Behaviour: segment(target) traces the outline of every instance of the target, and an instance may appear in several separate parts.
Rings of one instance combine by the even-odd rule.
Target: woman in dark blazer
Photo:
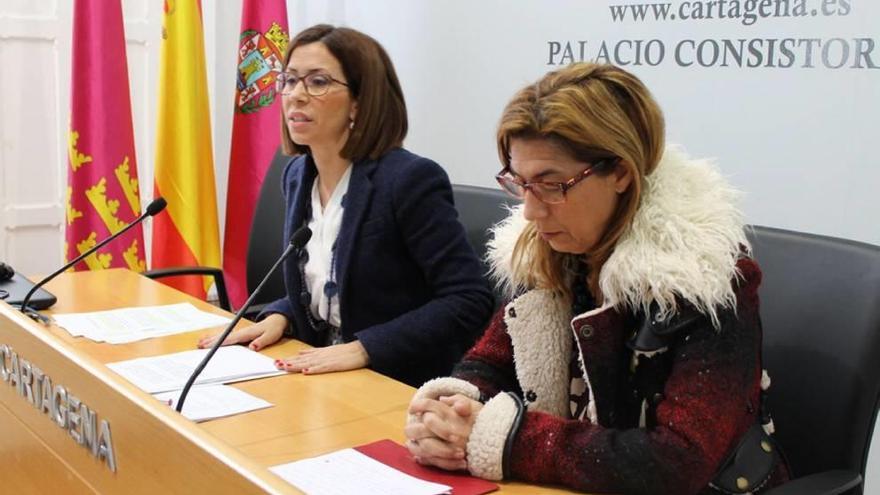
[[[287,154],[296,155],[284,170],[282,186],[286,202],[285,239],[304,225],[312,229],[313,235],[300,259],[287,259],[283,269],[288,296],[269,305],[261,315],[259,323],[230,335],[225,344],[249,342],[254,351],[278,341],[285,334],[316,347],[276,363],[279,369],[312,374],[368,367],[414,386],[449,372],[489,319],[493,303],[479,263],[456,216],[449,178],[438,164],[400,148],[407,129],[406,107],[395,71],[384,49],[372,38],[354,30],[319,24],[302,32],[292,40],[285,55],[285,72],[278,77],[283,104],[282,143]],[[200,348],[213,344],[214,336],[199,341]]]

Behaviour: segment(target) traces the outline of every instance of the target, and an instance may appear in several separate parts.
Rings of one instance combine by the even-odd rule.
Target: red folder
[[[453,495],[479,495],[498,490],[498,485],[482,479],[458,472],[452,472],[424,466],[417,464],[406,448],[391,440],[385,439],[353,448],[365,455],[396,469],[419,479],[451,486]]]

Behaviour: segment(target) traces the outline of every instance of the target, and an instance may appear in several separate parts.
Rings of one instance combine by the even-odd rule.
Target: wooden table
[[[0,485],[21,490],[7,493],[49,492],[82,493],[117,491],[121,485],[130,493],[200,492],[225,493],[298,493],[265,468],[385,438],[404,443],[403,424],[413,388],[368,370],[308,376],[292,374],[238,383],[233,386],[273,403],[274,407],[197,424],[188,421],[106,368],[103,364],[138,357],[159,355],[193,349],[204,330],[116,346],[73,337],[61,328],[37,324],[0,303],[0,345],[8,345],[53,378],[55,384],[62,383],[111,423],[119,470],[113,473],[42,413],[7,384],[0,382]],[[93,311],[127,307],[189,302],[203,310],[224,314],[222,310],[129,271],[120,269],[91,272],[66,273],[47,286],[58,298],[58,303],[46,314]],[[564,490],[502,482],[499,494],[570,493]],[[291,356],[307,346],[299,341],[287,340],[261,352],[276,359]]]

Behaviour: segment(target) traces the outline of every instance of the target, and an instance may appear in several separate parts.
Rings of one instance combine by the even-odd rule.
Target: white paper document
[[[333,453],[272,467],[271,471],[309,495],[383,495],[392,494],[431,495],[450,494],[452,489],[446,485],[421,480],[390,467],[353,449],[345,449]]]
[[[151,394],[182,389],[189,377],[207,353],[209,349],[198,349],[177,353],[152,357],[140,358],[108,364],[107,366],[143,390]],[[275,368],[273,359],[258,353],[244,346],[233,345],[219,348],[217,352],[196,381],[195,385],[227,383],[284,374]]]
[[[231,321],[229,318],[200,310],[188,302],[170,305],[135,307],[104,311],[84,313],[74,313],[53,315],[54,322],[68,331],[71,335],[85,337],[95,341],[116,344],[128,343],[145,339],[224,325]]]
[[[187,395],[182,412],[184,417],[197,422],[229,416],[274,406],[273,404],[233,387],[222,385],[193,386]],[[181,390],[154,394],[154,397],[176,409],[178,400]]]

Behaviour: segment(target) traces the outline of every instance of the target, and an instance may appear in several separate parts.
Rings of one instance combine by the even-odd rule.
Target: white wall
[[[749,222],[842,237],[880,244],[880,196],[875,193],[880,183],[880,168],[874,145],[880,101],[880,69],[822,68],[820,49],[812,56],[815,68],[804,68],[805,56],[799,56],[793,68],[681,67],[675,63],[673,50],[682,40],[795,38],[846,39],[853,59],[854,37],[873,38],[873,62],[880,67],[880,38],[876,34],[880,3],[863,0],[845,1],[850,7],[848,16],[760,19],[748,27],[730,19],[681,22],[611,23],[608,6],[612,1],[557,0],[550,2],[496,0],[427,2],[390,1],[348,2],[346,16],[348,23],[375,35],[386,45],[398,67],[411,108],[412,130],[407,146],[439,160],[457,181],[491,186],[498,164],[493,141],[494,126],[505,102],[516,89],[554,67],[548,65],[548,41],[586,41],[586,59],[596,57],[602,41],[658,39],[666,49],[666,59],[656,67],[628,67],[651,87],[666,113],[670,140],[684,144],[695,155],[717,157],[725,173],[747,194],[744,204]],[[835,58],[834,43],[828,57]]]
[[[480,0],[369,0],[287,0],[292,32],[319,22],[342,23],[369,33],[385,45],[395,63],[407,98],[411,128],[406,146],[443,164],[454,182],[492,186],[492,176],[499,167],[494,147],[494,128],[503,105],[515,90],[549,70],[549,41],[585,43],[587,59],[595,56],[602,41],[658,39],[670,51],[683,39],[764,38],[874,39],[873,61],[880,65],[880,40],[876,37],[880,3],[867,0],[809,0],[811,7],[848,5],[849,14],[798,18],[758,19],[752,26],[728,19],[668,22],[613,23],[609,15],[610,0]],[[880,169],[875,145],[880,111],[880,69],[785,68],[679,67],[670,55],[656,67],[629,67],[650,86],[666,112],[670,139],[684,144],[696,155],[717,157],[724,172],[747,193],[744,204],[749,222],[854,239],[880,245]],[[46,273],[61,263],[69,103],[72,0],[1,0],[0,5],[0,216],[0,257],[25,273]],[[123,0],[137,156],[144,202],[152,195],[159,42],[162,9],[160,0]],[[203,1],[219,214],[223,226],[241,0]],[[880,435],[878,431],[868,472],[868,487],[880,476]]]
[[[29,254],[48,250],[54,264],[60,259],[62,247],[60,243],[62,207],[61,197],[66,176],[62,176],[57,163],[67,150],[58,137],[61,131],[58,109],[67,105],[67,97],[63,95],[62,74],[70,72],[65,57],[59,50],[70,25],[51,3],[17,1],[0,5],[0,91],[3,111],[0,115],[0,205],[3,213],[0,217],[0,259],[20,261],[23,269],[36,269],[41,265],[31,262]]]

